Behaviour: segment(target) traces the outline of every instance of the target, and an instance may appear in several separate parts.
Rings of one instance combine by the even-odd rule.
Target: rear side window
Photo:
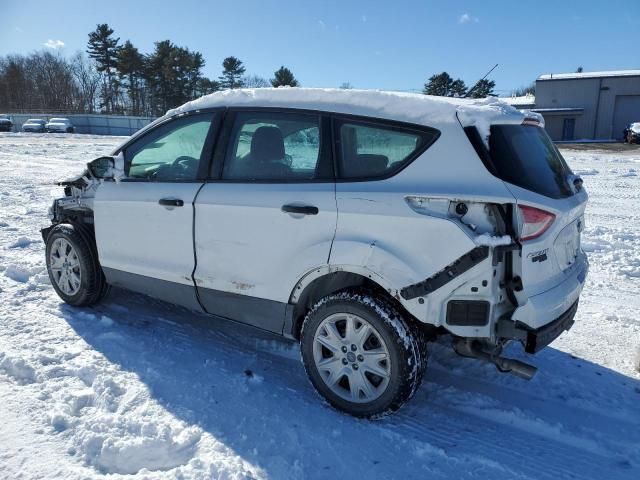
[[[532,125],[493,125],[490,130],[489,149],[490,157],[495,170],[494,175],[505,181],[542,195],[552,198],[561,198],[571,196],[572,192],[568,182],[572,172],[557,149],[552,142],[543,128]]]
[[[370,179],[386,177],[398,172],[415,158],[437,139],[438,131],[429,129],[424,131],[374,124],[345,121],[338,121],[336,125],[336,134],[338,141],[337,155],[338,159],[338,172],[340,177],[346,179]]]

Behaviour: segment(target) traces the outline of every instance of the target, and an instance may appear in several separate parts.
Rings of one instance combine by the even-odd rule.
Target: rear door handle
[[[180,199],[166,198],[162,198],[164,199],[160,199],[158,203],[161,205],[166,206],[182,207],[184,205],[184,201]]]
[[[290,213],[308,215],[316,215],[319,213],[319,209],[314,206],[303,206],[287,204],[282,206],[281,209],[283,212]]]

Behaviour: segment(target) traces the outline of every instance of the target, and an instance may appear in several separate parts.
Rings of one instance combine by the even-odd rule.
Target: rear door
[[[528,297],[542,293],[561,283],[576,263],[580,254],[580,238],[584,223],[584,215],[587,199],[586,191],[575,187],[571,181],[576,178],[542,127],[532,125],[495,125],[491,127],[490,152],[496,175],[507,183],[518,203],[517,215],[522,239],[522,252],[520,263],[524,292]],[[524,222],[528,225],[523,232]]]
[[[109,283],[198,309],[192,277],[195,264],[193,242],[193,203],[198,191],[202,187],[211,155],[217,123],[215,113],[194,113],[176,118],[159,125],[125,147],[123,152],[125,159],[125,178],[118,182],[104,182],[97,190],[94,206],[95,226],[99,258]]]
[[[297,281],[308,272],[327,263],[336,226],[337,213],[331,156],[326,139],[330,133],[324,118],[320,114],[270,111],[239,110],[228,113],[223,134],[226,149],[218,149],[214,163],[213,180],[207,182],[197,197],[195,208],[196,221],[195,236],[197,263],[195,278],[200,300],[208,312],[276,332],[282,332],[286,304]]]

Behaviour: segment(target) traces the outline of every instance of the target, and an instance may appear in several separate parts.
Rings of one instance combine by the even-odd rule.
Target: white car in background
[[[75,128],[69,119],[65,118],[52,118],[45,124],[46,131],[52,133],[73,133],[75,130]]]
[[[79,307],[98,303],[114,285],[285,336],[300,343],[304,366],[314,387],[335,407],[362,418],[394,412],[416,392],[426,368],[427,341],[448,334],[457,353],[495,364],[498,369],[528,379],[536,372],[532,365],[502,356],[504,345],[517,340],[528,354],[536,353],[572,326],[589,264],[580,244],[587,194],[545,132],[540,115],[520,112],[497,100],[462,100],[392,92],[290,88],[225,91],[207,96],[171,111],[134,135],[108,157],[97,158],[80,177],[63,182],[66,196],[55,201],[50,212],[53,225],[43,229],[48,272],[54,289],[65,302]]]
[[[23,132],[38,133],[44,133],[46,130],[45,126],[47,122],[42,119],[28,119],[21,127]]]

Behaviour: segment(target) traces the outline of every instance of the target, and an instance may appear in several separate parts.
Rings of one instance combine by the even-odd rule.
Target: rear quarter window
[[[338,177],[344,179],[363,180],[385,178],[395,174],[404,168],[422,153],[438,138],[439,134],[437,130],[426,127],[422,128],[418,127],[414,128],[346,120],[339,120],[334,123],[334,132],[337,142],[336,149],[338,168]]]
[[[489,154],[495,170],[494,174],[505,181],[542,195],[552,198],[564,198],[573,194],[568,182],[568,178],[572,173],[565,161],[543,128],[533,125],[493,125],[490,130],[489,149]]]

